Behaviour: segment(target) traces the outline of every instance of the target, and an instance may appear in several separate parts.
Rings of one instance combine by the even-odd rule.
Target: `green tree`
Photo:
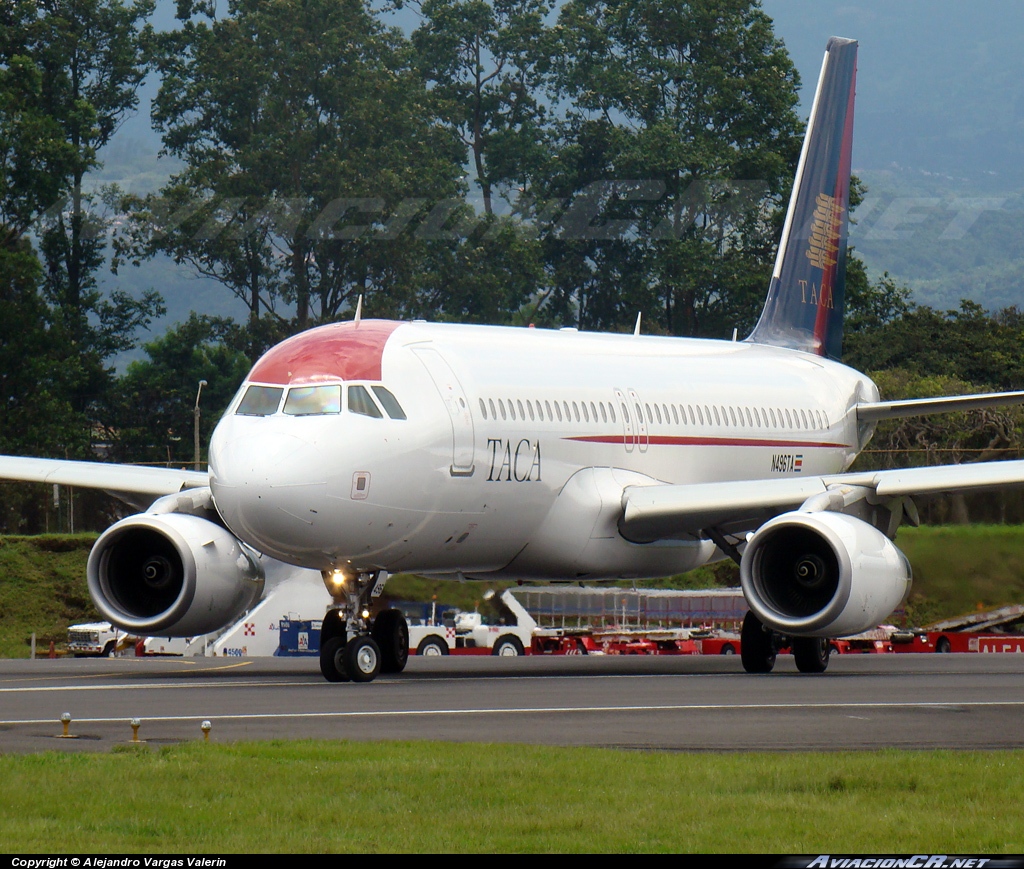
[[[38,293],[41,271],[39,262],[27,241],[23,240],[19,248],[8,246],[0,250],[0,399],[0,453],[34,455],[80,453],[88,443],[88,427],[81,416],[75,413],[69,400],[70,389],[78,380],[80,372],[73,359],[64,364],[50,328],[50,312]]]
[[[431,246],[416,294],[420,316],[455,322],[469,322],[485,324],[506,324],[523,321],[520,313],[544,280],[544,267],[536,237],[515,218],[491,216],[467,236],[450,244]]]
[[[86,430],[83,419],[74,414],[66,398],[79,370],[73,359],[65,366],[59,342],[54,340],[51,312],[39,293],[43,271],[30,235],[42,216],[61,195],[76,158],[73,148],[66,138],[59,120],[50,112],[45,98],[44,73],[25,38],[27,27],[35,14],[34,4],[20,3],[0,7],[0,396],[4,405],[0,420],[0,451],[14,453],[62,453],[79,450]]]
[[[201,393],[200,446],[205,450],[215,425],[248,371],[249,362],[239,346],[238,327],[226,320],[194,314],[187,320],[144,346],[148,359],[131,363],[112,391],[110,413],[111,425],[107,433],[114,457],[121,461],[162,462],[184,465],[193,461],[194,408],[200,381],[206,381]]]
[[[902,369],[920,376],[941,376],[952,377],[975,385],[979,391],[1021,389],[1024,385],[1024,362],[1019,351],[1024,337],[1024,317],[1018,309],[1012,307],[991,315],[974,302],[963,300],[959,309],[941,312],[926,306],[915,306],[907,303],[905,290],[884,277],[875,285],[877,297],[883,308],[891,302],[888,314],[899,312],[899,316],[886,316],[871,327],[850,333],[844,361],[860,370]]]
[[[37,220],[60,193],[63,178],[74,156],[57,123],[42,106],[42,72],[16,39],[24,9],[8,5],[0,8],[0,399],[4,405],[0,414],[0,452],[20,453],[37,449],[52,451],[64,444],[70,410],[61,399],[61,385],[55,377],[60,371],[48,331],[50,312],[38,294],[43,271],[28,234]]]
[[[553,0],[423,0],[420,6],[424,21],[412,36],[417,65],[428,82],[440,117],[454,129],[466,147],[482,197],[485,215],[493,215],[494,186],[507,186],[530,175],[531,169],[543,162],[546,114],[541,95],[552,46],[545,19],[552,8]]]
[[[75,154],[64,181],[68,196],[65,206],[51,209],[42,244],[47,264],[46,293],[61,315],[69,340],[82,349],[88,347],[92,338],[89,320],[100,298],[95,289],[95,273],[103,261],[103,226],[88,209],[94,198],[82,190],[86,172],[98,166],[97,152],[108,143],[123,119],[138,106],[137,90],[147,70],[142,58],[142,27],[155,6],[153,0],[136,0],[129,4],[119,0],[37,0],[25,5],[38,8],[38,14],[28,13],[24,20],[24,41],[43,73],[42,96],[48,112],[60,125],[65,139]]]
[[[231,0],[226,17],[214,18],[207,4],[179,3],[180,29],[156,37],[155,62],[163,80],[154,107],[154,123],[163,134],[166,149],[187,164],[163,193],[170,221],[142,220],[132,255],[145,256],[161,249],[222,281],[249,304],[251,327],[278,297],[294,306],[296,328],[335,318],[362,294],[376,315],[400,314],[417,306],[413,293],[428,240],[407,231],[412,218],[426,216],[434,203],[462,194],[456,137],[430,119],[425,86],[413,68],[411,47],[399,31],[382,26],[364,0]]]
[[[6,170],[2,190],[6,244],[22,245],[30,230],[37,236],[45,265],[39,289],[48,305],[48,331],[52,344],[61,351],[62,378],[73,408],[82,414],[110,383],[106,364],[112,354],[134,345],[134,331],[161,311],[159,297],[152,292],[137,300],[117,291],[105,299],[97,287],[96,272],[104,263],[106,221],[97,207],[100,201],[83,187],[87,172],[99,166],[97,154],[137,102],[137,90],[146,70],[141,58],[144,22],[152,10],[153,0],[15,0],[4,8],[0,52],[1,151]]]
[[[527,190],[535,211],[554,199],[570,203],[547,237],[547,253],[551,276],[549,306],[584,327],[627,328],[642,310],[654,328],[672,334],[723,336],[753,325],[767,286],[779,222],[777,213],[787,194],[799,151],[800,124],[796,115],[798,76],[782,43],[774,35],[771,21],[752,0],[695,0],[670,6],[650,0],[571,0],[562,7],[555,33],[558,43],[553,92],[566,108],[564,121],[550,147],[551,159]]]
[[[42,71],[29,54],[27,47],[14,37],[20,34],[20,15],[25,13],[24,5],[0,7],[0,234],[0,245],[6,250],[20,249],[27,234],[37,220],[59,198],[75,158],[74,150],[64,137],[58,121],[47,111],[42,97],[43,83]]]

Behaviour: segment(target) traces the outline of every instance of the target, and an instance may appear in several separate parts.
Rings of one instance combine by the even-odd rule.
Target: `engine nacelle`
[[[172,513],[133,515],[113,525],[98,539],[89,556],[87,571],[89,589],[95,605],[111,623],[128,632],[144,636],[198,636],[226,626],[261,599],[264,583],[263,569],[232,534],[219,525],[198,516]]]
[[[887,537],[871,525],[851,516],[828,511],[785,513],[764,524],[749,540],[741,561],[741,583],[749,608],[765,625],[783,634],[802,636],[839,637],[857,633],[875,627],[897,607],[910,589],[912,574],[907,558]]]

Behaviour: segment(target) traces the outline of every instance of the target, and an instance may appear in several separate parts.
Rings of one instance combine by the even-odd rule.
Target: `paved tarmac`
[[[879,749],[884,747],[980,749],[1024,747],[1024,655],[943,655],[835,655],[825,675],[800,675],[790,656],[780,656],[775,672],[764,677],[745,674],[737,657],[640,657],[412,658],[405,673],[366,684],[330,684],[321,679],[316,658],[215,659],[211,658],[0,660],[0,752],[104,751],[131,738],[130,718],[141,719],[139,737],[156,746],[202,738],[200,722],[212,722],[211,741],[317,738],[371,740],[439,740],[597,746],[686,751]],[[71,713],[70,739],[59,739],[63,712]]]

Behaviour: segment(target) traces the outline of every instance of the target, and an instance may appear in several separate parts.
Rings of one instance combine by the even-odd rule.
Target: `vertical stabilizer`
[[[837,359],[841,357],[853,121],[857,41],[834,37],[828,42],[765,306],[748,341],[798,349]]]

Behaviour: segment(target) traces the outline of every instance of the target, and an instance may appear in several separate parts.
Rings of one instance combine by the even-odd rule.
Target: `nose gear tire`
[[[346,643],[344,637],[332,637],[322,645],[320,653],[320,666],[322,674],[328,682],[346,682],[350,680],[346,669],[345,660]]]

